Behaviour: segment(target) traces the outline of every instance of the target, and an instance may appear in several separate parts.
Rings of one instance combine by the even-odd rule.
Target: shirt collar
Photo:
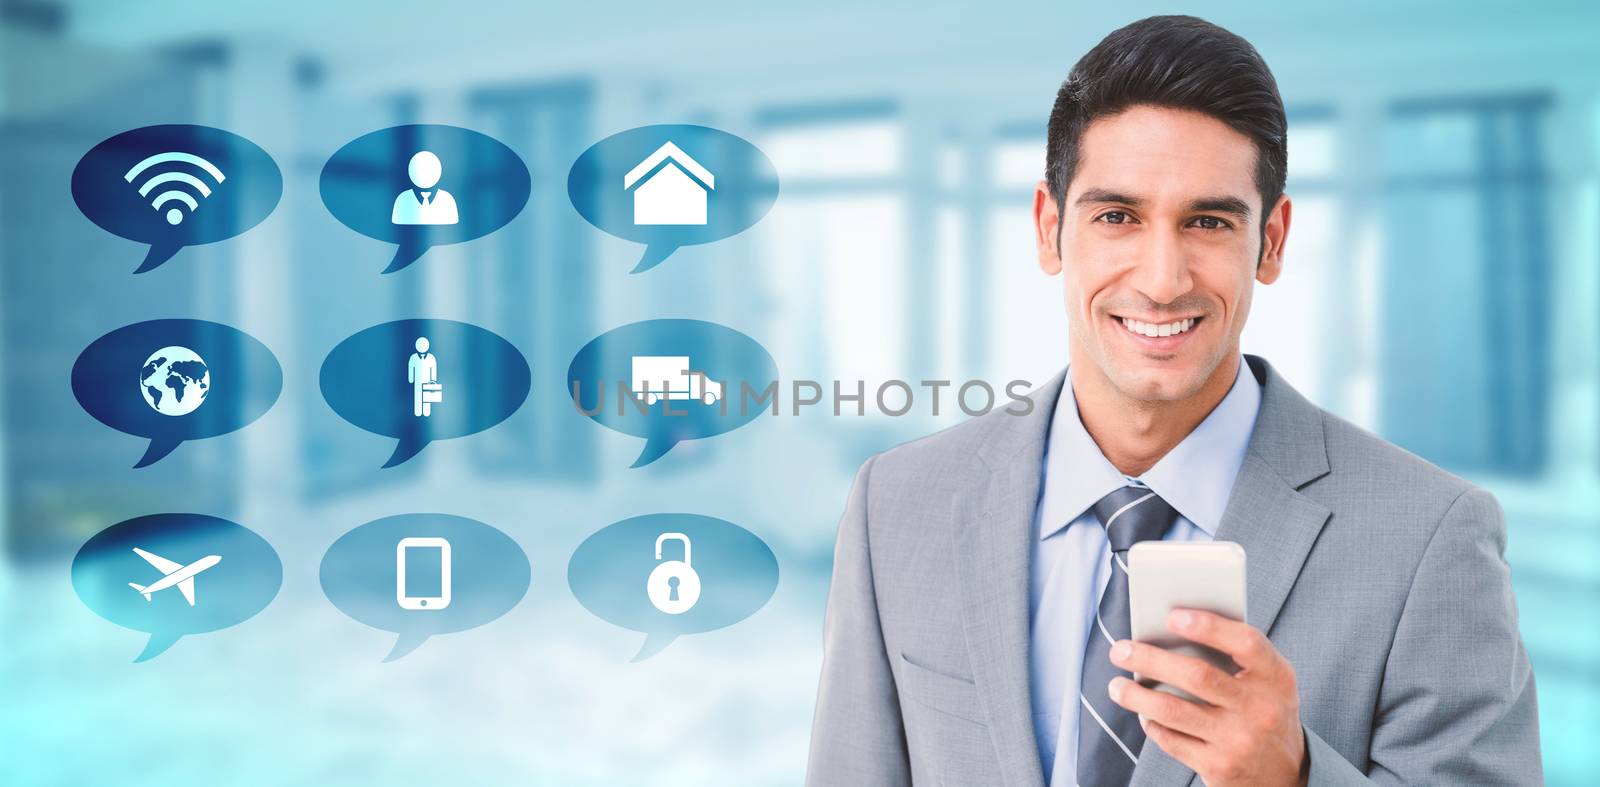
[[[1045,458],[1039,521],[1041,540],[1065,528],[1105,495],[1127,484],[1145,485],[1211,537],[1219,526],[1235,478],[1243,462],[1260,404],[1260,387],[1241,355],[1235,380],[1225,397],[1194,430],[1140,477],[1127,477],[1108,461],[1085,429],[1079,416],[1069,370],[1053,412]]]

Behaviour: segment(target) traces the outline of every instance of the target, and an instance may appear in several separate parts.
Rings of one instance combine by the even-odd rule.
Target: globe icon
[[[184,416],[196,410],[205,400],[210,388],[209,370],[203,359],[191,349],[179,346],[169,346],[160,349],[150,355],[141,368],[139,383],[141,394],[152,409],[166,416]]]

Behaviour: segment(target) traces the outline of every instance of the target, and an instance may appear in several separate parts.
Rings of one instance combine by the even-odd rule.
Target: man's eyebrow
[[[1251,214],[1250,207],[1244,200],[1230,196],[1215,196],[1195,199],[1189,203],[1188,210],[1192,212],[1219,212],[1231,214],[1243,219],[1248,219]]]
[[[1082,193],[1074,203],[1078,205],[1111,203],[1122,204],[1136,207],[1142,204],[1142,200],[1136,197],[1100,188],[1091,188]]]
[[[1190,212],[1217,212],[1230,214],[1246,220],[1252,213],[1249,204],[1242,199],[1232,196],[1209,196],[1191,200],[1185,208]],[[1141,198],[1103,188],[1092,188],[1083,192],[1075,201],[1077,205],[1100,204],[1121,204],[1139,208],[1144,203]]]

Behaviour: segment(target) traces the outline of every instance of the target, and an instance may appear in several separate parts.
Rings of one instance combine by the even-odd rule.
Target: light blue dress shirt
[[[1228,393],[1197,427],[1144,474],[1136,478],[1124,475],[1109,462],[1081,423],[1069,373],[1055,406],[1046,447],[1037,519],[1039,542],[1031,557],[1031,628],[1030,671],[1034,730],[1047,784],[1076,785],[1079,694],[1083,655],[1099,600],[1111,574],[1109,543],[1091,508],[1101,497],[1129,483],[1149,487],[1181,514],[1164,540],[1210,540],[1218,528],[1236,476],[1242,464],[1260,404],[1260,387],[1241,356],[1238,374]]]

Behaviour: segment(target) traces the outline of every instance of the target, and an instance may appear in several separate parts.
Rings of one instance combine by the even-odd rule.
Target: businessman
[[[1310,404],[1261,357],[1240,355],[1239,344],[1256,282],[1271,285],[1282,273],[1292,205],[1285,194],[1286,120],[1275,80],[1253,46],[1230,32],[1193,17],[1152,17],[1112,33],[1078,62],[1059,91],[1049,120],[1045,175],[1033,200],[1039,266],[1063,281],[1070,342],[1069,366],[1027,401],[872,457],[858,472],[838,534],[807,783],[814,785],[1176,785],[1541,784],[1534,677],[1519,635],[1506,562],[1503,513],[1492,495]],[[1158,539],[1235,541],[1248,552],[1248,621],[1177,609],[1166,622],[1176,635],[1228,652],[1241,668],[1236,674],[1129,638],[1128,579],[1120,563],[1133,542]],[[1181,687],[1205,702],[1183,700],[1130,681],[1132,671]]]

